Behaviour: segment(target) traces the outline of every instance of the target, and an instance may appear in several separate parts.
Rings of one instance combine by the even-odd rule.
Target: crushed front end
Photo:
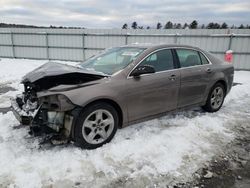
[[[49,62],[30,72],[24,76],[21,82],[24,86],[24,92],[11,101],[12,105],[12,110],[16,117],[22,125],[26,125],[30,126],[30,133],[36,136],[39,135],[59,135],[69,140],[73,140],[74,136],[72,132],[73,128],[74,122],[80,111],[80,107],[72,103],[63,93],[67,91],[91,85],[90,82],[94,82],[107,76],[101,73],[55,62]],[[55,91],[58,86],[59,90]]]
[[[71,130],[75,112],[77,107],[71,103],[71,101],[65,96],[61,94],[44,96],[42,97],[37,97],[37,90],[36,86],[29,83],[24,83],[24,91],[22,95],[18,95],[16,98],[11,101],[12,110],[15,116],[19,121],[22,125],[26,125],[30,127],[30,134],[37,136],[49,135],[53,136],[60,137],[65,140],[69,140],[71,136]]]

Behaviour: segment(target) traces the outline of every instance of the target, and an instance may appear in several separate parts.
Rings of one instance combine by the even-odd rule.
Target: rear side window
[[[140,65],[147,65],[152,66],[155,70],[155,72],[158,72],[167,70],[174,69],[174,65],[172,53],[170,49],[165,49],[167,50],[161,50],[154,53],[147,57]]]
[[[209,64],[209,62],[205,56],[201,53],[199,53],[200,55],[200,59],[201,57],[202,64]]]
[[[193,50],[185,49],[176,49],[177,54],[179,59],[180,65],[182,67],[188,67],[192,66],[201,65],[202,63],[201,64],[201,59],[199,55],[199,52]]]

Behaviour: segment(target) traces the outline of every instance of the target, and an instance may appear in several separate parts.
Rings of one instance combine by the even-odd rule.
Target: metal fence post
[[[129,44],[128,43],[128,38],[129,36],[127,32],[125,35],[125,45]]]
[[[48,61],[50,58],[49,54],[49,50],[48,37],[48,33],[45,33],[46,47],[46,54]]]
[[[82,38],[82,43],[83,57],[83,61],[84,61],[86,57],[85,56],[85,33],[83,33]]]
[[[229,40],[228,50],[230,50],[232,46],[232,41],[234,40],[232,40],[234,36],[234,34],[232,32],[229,37],[230,37]]]
[[[10,32],[11,37],[11,41],[12,51],[13,58],[16,58],[15,52],[14,39],[13,34],[14,33]]]
[[[174,43],[177,44],[178,37],[178,33],[175,34]]]

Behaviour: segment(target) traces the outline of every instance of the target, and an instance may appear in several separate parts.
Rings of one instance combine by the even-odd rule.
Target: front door
[[[178,69],[175,69],[172,53],[171,49],[164,49],[153,53],[143,60],[138,66],[143,65],[148,65],[153,66],[156,72],[151,74],[142,75],[138,78],[136,78],[129,76],[127,80],[127,96],[128,112],[129,122],[134,121],[142,118],[147,117],[158,114],[168,111],[176,109],[177,105],[178,95],[180,84],[180,73]]]

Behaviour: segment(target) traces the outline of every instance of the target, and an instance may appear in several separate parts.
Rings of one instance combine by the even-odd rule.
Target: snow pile
[[[250,89],[249,91],[250,83],[250,72],[248,71],[235,71],[235,75],[234,82],[238,85],[235,85],[230,93],[226,98],[225,100],[225,104],[228,104],[230,102],[235,102],[235,100],[239,100],[239,98],[245,99],[243,98],[249,98],[250,96]]]
[[[231,126],[238,124],[245,114],[249,113],[250,97],[250,72],[239,71],[235,73],[235,82],[239,82],[244,84],[234,86],[228,96],[222,109],[216,113],[205,113],[199,109],[195,109],[168,115],[164,117],[127,127],[118,131],[111,143],[107,144],[102,147],[95,150],[82,150],[73,146],[65,146],[55,147],[48,149],[39,149],[37,138],[28,138],[27,128],[13,129],[18,123],[11,112],[4,114],[0,114],[0,187],[31,187],[33,188],[45,186],[66,187],[73,187],[79,185],[79,187],[121,186],[126,187],[141,187],[159,185],[164,185],[187,180],[198,169],[215,154],[222,149],[224,145],[232,140],[234,136]],[[3,80],[7,83],[15,83],[20,79],[22,75],[44,62],[36,61],[18,60],[19,62],[13,63],[17,60],[2,60],[7,62],[9,61],[19,67],[25,66],[26,70],[21,73],[17,71],[16,74],[9,74],[1,68],[1,81]],[[12,69],[7,66],[4,68],[12,73]],[[4,96],[0,95],[0,100]],[[16,65],[19,63],[23,65]]]
[[[0,157],[0,164],[1,170],[0,181],[6,185],[16,185],[19,187],[40,187],[43,185],[57,184],[62,181],[69,181],[70,185],[76,182],[81,182],[85,185],[92,185],[98,186],[107,184],[120,178],[130,178],[135,179],[144,177],[150,180],[158,179],[162,175],[169,177],[165,181],[171,181],[175,178],[183,179],[187,178],[215,153],[221,144],[229,141],[232,137],[223,126],[223,122],[222,118],[215,118],[209,115],[202,115],[198,112],[194,114],[186,112],[175,116],[167,116],[158,120],[154,120],[132,126],[118,131],[117,135],[112,142],[98,149],[90,151],[82,150],[73,146],[67,147],[56,147],[49,150],[39,150],[37,141],[34,139],[27,139],[27,130],[23,129],[13,130],[13,126],[17,124],[11,112],[4,115],[0,114],[0,148],[1,152]],[[140,182],[135,186],[147,186],[147,182]]]

